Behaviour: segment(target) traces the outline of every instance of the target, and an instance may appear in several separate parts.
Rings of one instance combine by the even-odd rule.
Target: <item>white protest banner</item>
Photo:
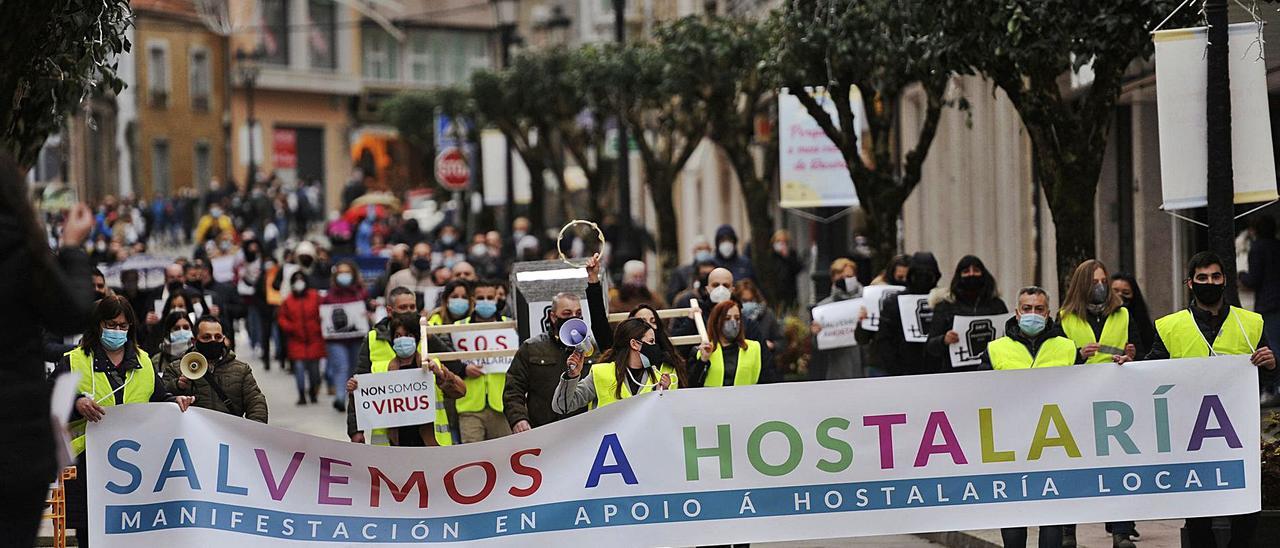
[[[319,308],[322,336],[326,339],[348,339],[365,337],[369,330],[369,322],[365,304],[362,300],[348,303],[330,304],[320,304]]]
[[[508,328],[457,332],[452,334],[455,350],[461,351],[509,350],[517,348],[520,343],[516,330]],[[495,357],[467,361],[482,366],[486,374],[493,373],[504,373],[509,369],[513,356]]]
[[[864,287],[862,295],[863,303],[867,311],[867,317],[862,320],[861,326],[864,330],[875,332],[879,330],[880,311],[888,301],[906,288],[902,286],[890,285],[873,285]]]
[[[780,205],[785,208],[799,208],[833,206],[841,207],[858,206],[859,199],[842,153],[797,98],[784,88],[778,95],[780,171],[781,184]],[[862,135],[865,117],[861,95],[857,87],[851,87],[847,98],[854,113],[855,135]],[[837,127],[839,123],[834,102],[824,87],[812,87],[805,90],[822,106]]]
[[[1203,207],[1207,204],[1207,85],[1205,50],[1207,39],[1206,27],[1196,27],[1153,32],[1157,82],[1156,93],[1158,107],[1159,155],[1161,167],[1162,209],[1173,210]],[[1268,112],[1269,104],[1267,64],[1263,58],[1260,24],[1250,23],[1230,24],[1228,34],[1231,119],[1231,160],[1236,204],[1277,200],[1277,184],[1270,117],[1256,114]]]
[[[863,299],[856,298],[815,307],[812,311],[813,320],[821,325],[822,329],[816,337],[817,350],[823,350],[853,346],[857,344],[854,335],[863,307]]]
[[[958,334],[959,338],[958,342],[949,346],[948,350],[952,367],[963,367],[980,365],[988,343],[1004,336],[1006,323],[1012,316],[1011,312],[1006,314],[977,316],[954,316],[952,331]]]
[[[87,458],[88,510],[92,544],[99,548],[233,545],[242,548],[425,542],[471,546],[690,546],[1059,524],[1245,514],[1260,510],[1260,428],[1256,369],[1245,356],[1170,361],[777,384],[647,393],[518,435],[453,447],[403,448],[372,446],[322,439],[194,407],[183,415],[173,404],[134,404],[112,408],[102,422],[89,424]],[[759,402],[804,402],[790,405],[763,405]]]
[[[897,298],[904,340],[908,342],[919,343],[924,342],[928,339],[929,326],[932,316],[932,310],[928,303],[928,295],[898,295]]]
[[[359,375],[355,376],[358,386],[353,395],[358,429],[362,431],[377,428],[418,425],[435,421],[436,403],[435,375],[418,367],[408,369]]]

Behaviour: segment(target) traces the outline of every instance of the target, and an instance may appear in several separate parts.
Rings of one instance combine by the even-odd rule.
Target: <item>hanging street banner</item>
[[[1205,52],[1207,41],[1207,27],[1197,27],[1153,32],[1156,69],[1160,161],[1161,165],[1162,210],[1176,210],[1207,206],[1207,74]],[[1268,77],[1262,42],[1261,24],[1249,23],[1230,24],[1228,31],[1232,167],[1235,204],[1276,200],[1278,196],[1270,116],[1258,115],[1269,112]]]
[[[1245,356],[1007,371],[994,371],[652,392],[520,434],[479,443],[437,448],[378,447],[323,439],[196,408],[182,414],[172,403],[116,406],[88,429],[87,478],[90,539],[96,548],[234,545],[238,548],[418,543],[482,546],[683,546],[998,528],[1016,526],[1245,514],[1260,510],[1258,374]]]
[[[780,204],[782,208],[837,207],[850,207],[859,205],[859,199],[842,153],[797,98],[784,87],[778,95],[779,102]],[[851,87],[848,99],[854,115],[854,122],[858,135],[862,135],[866,118],[861,95],[857,87]],[[837,128],[839,123],[834,102],[824,87],[812,87],[805,89],[828,113]]]
[[[1012,312],[1004,314],[980,316],[954,316],[952,330],[959,334],[959,340],[948,347],[948,351],[952,367],[964,367],[980,365],[988,344],[993,341],[1004,336],[1006,323],[1013,316]]]

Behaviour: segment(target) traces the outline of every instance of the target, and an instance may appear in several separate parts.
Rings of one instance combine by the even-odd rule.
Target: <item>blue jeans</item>
[[[263,337],[264,321],[262,308],[255,304],[250,304],[247,308],[246,323],[246,327],[251,345],[255,351],[259,351],[264,348],[263,341]],[[267,356],[267,361],[269,361],[269,356]]]
[[[326,341],[327,361],[325,376],[328,381],[336,390],[335,401],[340,402],[345,406],[347,399],[346,382],[354,368],[361,339],[350,339],[338,341]]]
[[[319,360],[293,360],[294,372],[296,384],[300,401],[308,394],[314,399],[319,389],[320,383]],[[308,389],[308,379],[310,384]]]

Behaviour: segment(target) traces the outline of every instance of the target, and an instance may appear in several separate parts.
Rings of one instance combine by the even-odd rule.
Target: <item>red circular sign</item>
[[[457,147],[447,147],[435,158],[435,174],[438,182],[447,189],[455,191],[467,190],[470,183],[470,168],[462,151]]]

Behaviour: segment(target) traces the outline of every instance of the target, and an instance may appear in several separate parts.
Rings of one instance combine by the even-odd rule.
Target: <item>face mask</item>
[[[252,250],[247,250],[244,252],[245,258],[248,262],[254,262],[257,258],[257,253]]]
[[[298,261],[299,265],[303,267],[303,268],[307,268],[311,267],[314,262],[314,258],[310,256],[304,256],[299,257]]]
[[[1092,304],[1105,304],[1107,299],[1108,289],[1104,284],[1099,283],[1095,283],[1090,290],[1089,301]]]
[[[487,319],[493,317],[497,312],[498,306],[496,301],[488,300],[478,300],[475,305],[475,312],[479,317]]]
[[[449,298],[447,304],[447,309],[450,314],[455,317],[460,317],[466,314],[470,308],[470,302],[464,298]]]
[[[204,356],[208,361],[215,361],[221,358],[225,352],[226,348],[225,344],[221,342],[213,341],[206,342],[200,341],[195,342],[195,350]]]
[[[354,279],[353,274],[345,272],[336,274],[336,281],[339,285],[344,287],[349,286],[353,283]]]
[[[101,342],[105,349],[114,351],[122,348],[128,339],[128,330],[104,329],[101,335]]]
[[[1208,305],[1215,305],[1221,301],[1225,288],[1225,284],[1200,283],[1192,282],[1192,291],[1195,298],[1196,302]]]
[[[1039,335],[1045,328],[1047,321],[1045,317],[1034,313],[1027,313],[1020,316],[1018,324],[1023,333],[1033,337]]]
[[[666,353],[656,344],[648,344],[641,341],[640,355],[643,367],[647,368],[666,363],[667,359]]]
[[[187,343],[192,339],[193,335],[192,331],[185,329],[180,329],[169,333],[169,341],[174,344],[182,345]]]
[[[179,281],[174,281],[167,284],[166,286],[170,293],[174,293],[180,291],[183,287],[183,282]]]
[[[221,217],[223,212],[219,209],[213,209],[209,212],[211,216],[216,219]]]
[[[517,231],[513,231],[512,238],[512,242],[517,242],[526,236],[527,232],[519,230],[515,230]]]
[[[401,358],[406,358],[414,354],[416,350],[416,342],[412,336],[404,336],[402,337],[396,337],[393,341],[392,346],[396,355]]]
[[[481,257],[487,254],[488,249],[485,244],[476,244],[471,247],[470,251],[470,255],[477,257]]]
[[[732,292],[728,286],[719,286],[709,291],[709,296],[711,301],[716,304],[729,300],[731,298]]]
[[[295,293],[303,293],[307,288],[306,282],[302,280],[299,280],[292,283],[292,288]]]
[[[985,280],[983,276],[979,275],[980,276],[965,276],[961,277],[958,283],[958,288],[961,290],[971,292],[976,291],[982,288]]]
[[[705,250],[700,250],[695,253],[695,262],[703,262],[712,261],[714,257],[711,251]]]
[[[772,246],[774,251],[780,254],[786,252],[787,246],[785,242],[775,242]]]
[[[95,243],[95,250],[99,252],[101,252],[105,251],[107,247],[105,242],[101,241],[99,241]]]
[[[219,243],[219,247],[222,251],[226,251],[231,249],[232,246],[230,241],[223,241]]]
[[[94,299],[95,301],[102,300],[106,296],[105,292],[96,292],[95,290],[94,295]]]
[[[431,266],[431,262],[429,258],[422,257],[418,257],[413,259],[412,263],[412,267],[416,270],[420,272],[425,272],[430,270]]]
[[[736,247],[733,241],[727,240],[718,244],[717,250],[720,256],[726,259],[732,257],[736,251]]]
[[[442,235],[440,239],[442,244],[446,246],[450,246],[454,244],[456,240],[456,237],[452,235]]]
[[[722,325],[722,332],[726,339],[736,339],[740,330],[739,320],[726,320]]]
[[[507,303],[506,299],[498,299],[497,302],[496,306],[498,310],[506,310],[507,308]]]
[[[752,301],[754,302],[747,302],[742,304],[742,314],[748,317],[755,318],[763,311],[761,303]]]

